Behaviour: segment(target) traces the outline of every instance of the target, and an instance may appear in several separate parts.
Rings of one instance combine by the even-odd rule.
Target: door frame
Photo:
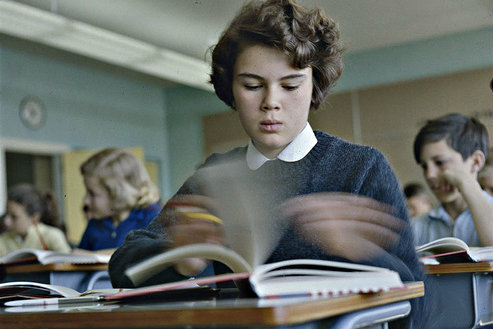
[[[6,179],[7,175],[6,166],[6,161],[5,152],[15,152],[40,155],[57,156],[72,150],[69,144],[50,142],[40,142],[26,139],[10,138],[6,138],[0,137],[0,214],[4,214],[7,197],[7,183]],[[55,182],[54,182],[57,192],[61,190],[61,175],[59,172],[54,175]]]

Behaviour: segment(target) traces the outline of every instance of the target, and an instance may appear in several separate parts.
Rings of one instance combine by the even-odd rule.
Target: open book
[[[250,179],[244,169],[246,165],[244,160],[235,160],[201,168],[195,173],[195,178],[204,194],[213,198],[217,201],[218,205],[216,209],[218,217],[223,221],[226,237],[230,248],[242,256],[248,263],[254,266],[264,263],[274,250],[288,226],[288,222],[279,217],[276,208],[277,204],[272,197],[279,193],[267,184],[258,184]]]
[[[16,282],[0,283],[0,301],[4,301],[6,306],[36,306],[48,304],[72,304],[108,301],[125,302],[157,300],[189,300],[206,299],[218,296],[218,291],[209,285],[226,281],[235,281],[240,289],[248,288],[248,293],[253,291],[260,297],[307,296],[331,296],[354,293],[369,293],[404,287],[398,273],[384,268],[340,262],[308,259],[297,259],[262,265],[253,269],[236,253],[230,249],[221,246],[209,244],[198,244],[181,247],[153,257],[128,269],[126,273],[135,282],[139,282],[169,266],[172,262],[180,257],[203,257],[220,261],[237,272],[205,277],[131,289],[101,289],[91,290],[81,293],[66,287],[33,282]]]
[[[463,240],[453,237],[447,237],[435,240],[423,245],[416,247],[416,252],[422,255],[419,259],[424,264],[430,265],[432,264],[449,263],[478,262],[483,261],[493,261],[493,246],[483,247],[469,247]]]
[[[91,303],[97,303],[106,301],[119,302],[137,302],[142,301],[146,302],[154,300],[192,300],[205,299],[218,296],[218,290],[205,285],[211,281],[211,278],[203,278],[196,280],[191,280],[164,285],[150,286],[144,288],[128,289],[113,288],[88,290],[81,293],[71,288],[63,286],[50,284],[26,281],[19,281],[0,283],[0,305],[9,306],[21,306],[64,305],[73,305]],[[217,281],[226,280],[231,280],[227,278],[216,277]],[[239,279],[244,278],[244,275],[236,275],[235,279]],[[201,287],[199,284],[205,284]]]
[[[12,252],[0,258],[0,265],[13,265],[31,262],[37,262],[41,264],[69,263],[76,264],[85,264],[108,263],[110,259],[111,255],[89,253],[91,254],[66,253],[34,249],[21,249]]]
[[[384,268],[333,261],[309,259],[296,259],[261,265],[253,267],[242,257],[231,249],[211,244],[195,244],[180,247],[152,257],[127,269],[125,273],[132,282],[137,285],[170,266],[179,259],[191,257],[198,257],[218,261],[226,265],[235,273],[215,276],[221,280],[238,280],[248,278],[249,286],[258,297],[273,297],[298,295],[309,296],[328,296],[352,293],[363,293],[383,291],[404,286],[398,273]],[[208,277],[209,282],[214,282],[214,277]],[[157,289],[167,284],[153,287]]]

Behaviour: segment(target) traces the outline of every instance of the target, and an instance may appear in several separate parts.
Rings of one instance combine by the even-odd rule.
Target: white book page
[[[468,251],[470,249],[465,242],[457,238],[451,237],[447,237],[435,240],[423,245],[416,247],[416,252],[431,252],[436,254],[455,251],[464,250]]]
[[[197,172],[202,185],[207,194],[217,200],[220,206],[218,215],[223,221],[227,239],[230,247],[244,258],[253,267],[263,264],[277,245],[288,224],[270,213],[273,209],[261,195],[266,195],[266,186],[256,186],[245,177],[240,169],[245,167],[244,161],[238,161],[202,168]]]
[[[0,259],[0,263],[5,263],[32,257],[36,257],[40,264],[44,265],[49,264],[65,263],[80,264],[108,263],[111,257],[109,254],[99,254],[93,253],[89,254],[65,253],[46,250],[30,249],[19,249],[8,254],[1,258]]]
[[[55,293],[65,297],[76,297],[81,296],[79,292],[73,289],[68,287],[35,282],[17,281],[12,282],[0,283],[0,292],[5,289],[12,289],[16,288],[20,291],[26,290],[26,288],[33,289],[37,289]]]
[[[472,258],[476,260],[477,261],[493,261],[493,246],[487,246],[485,247],[475,247],[471,248],[469,252]]]

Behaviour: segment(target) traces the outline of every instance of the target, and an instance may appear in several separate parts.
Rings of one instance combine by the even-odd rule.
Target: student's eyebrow
[[[292,74],[281,77],[280,80],[286,80],[302,78],[306,78],[306,74],[296,73],[294,74]],[[238,77],[251,78],[260,80],[264,80],[264,78],[256,74],[250,73],[240,73],[237,75]]]

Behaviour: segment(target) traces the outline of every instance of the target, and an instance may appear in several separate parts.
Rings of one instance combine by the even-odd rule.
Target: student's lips
[[[430,188],[435,192],[440,193],[444,193],[451,192],[453,188],[453,187],[447,184],[448,185],[439,184],[441,185],[434,185]]]
[[[280,130],[282,126],[282,123],[277,121],[264,121],[260,123],[260,129],[267,132],[276,132]]]

